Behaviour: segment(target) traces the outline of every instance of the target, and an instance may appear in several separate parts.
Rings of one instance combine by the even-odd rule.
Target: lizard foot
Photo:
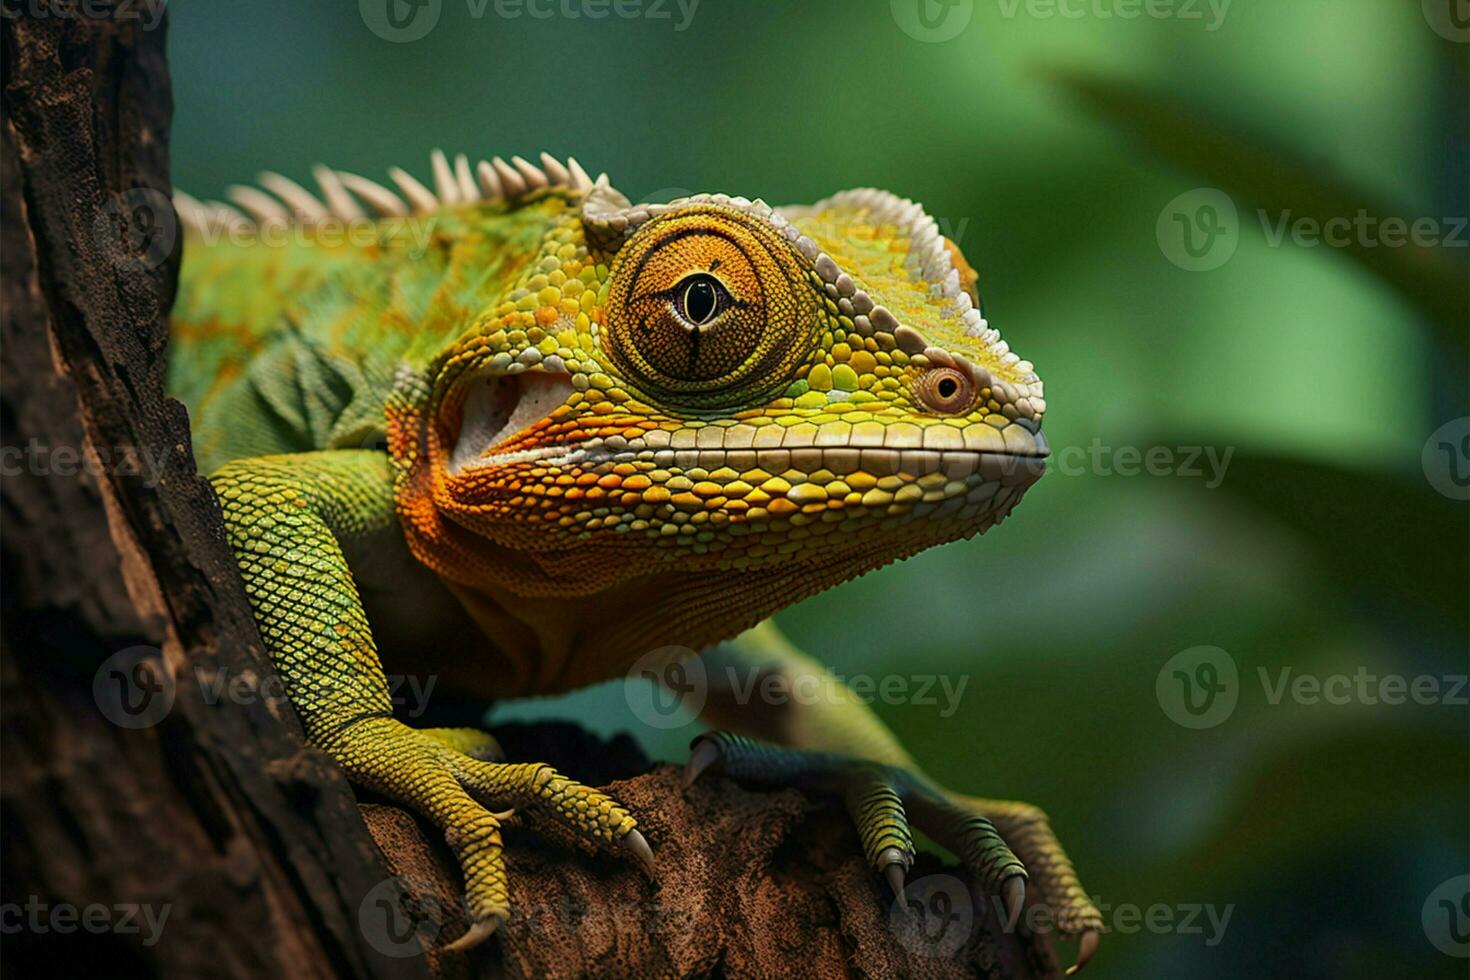
[[[504,762],[506,757],[498,741],[486,731],[473,728],[431,728],[421,730],[425,734],[442,742],[451,749],[478,760],[490,762]]]
[[[695,739],[683,779],[687,788],[705,771],[721,771],[733,778],[770,785],[793,786],[816,793],[841,797],[857,827],[869,865],[887,881],[896,898],[902,901],[905,876],[915,857],[911,825],[955,853],[987,891],[1000,897],[1006,912],[1006,931],[1014,930],[1024,907],[1028,881],[1035,884],[1040,898],[1052,909],[1061,937],[1080,941],[1076,964],[1067,971],[1073,975],[1096,953],[1103,919],[1082,888],[1070,862],[1040,810],[1030,804],[965,797],[945,791],[915,772],[837,754],[794,750],[716,730]]]
[[[509,893],[500,827],[512,815],[560,840],[572,840],[592,849],[619,851],[637,859],[652,878],[654,871],[652,852],[629,812],[608,795],[564,777],[549,765],[538,763],[514,764],[477,758],[498,746],[489,735],[470,729],[413,729],[391,718],[370,718],[351,725],[321,747],[340,762],[354,781],[402,802],[421,813],[442,831],[463,870],[471,929],[446,947],[462,953],[487,940],[510,914]]]

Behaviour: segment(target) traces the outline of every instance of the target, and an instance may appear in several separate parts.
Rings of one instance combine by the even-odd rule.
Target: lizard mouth
[[[1040,479],[1045,470],[1045,456],[972,451],[894,450],[856,449],[840,447],[801,447],[788,450],[616,450],[603,445],[557,445],[481,456],[460,471],[524,463],[612,470],[615,466],[633,464],[648,469],[665,469],[691,475],[745,476],[756,470],[795,482],[829,477],[840,482],[857,474],[898,484],[928,484],[930,492],[961,492],[959,484],[975,481],[1007,487],[1030,485]]]
[[[1050,449],[1035,423],[1016,421],[1000,429],[982,423],[963,427],[896,423],[871,432],[848,426],[837,430],[805,423],[794,426],[706,425],[675,430],[650,429],[635,435],[602,435],[583,440],[536,446],[517,438],[565,403],[573,388],[568,375],[535,370],[498,376],[474,387],[463,405],[460,428],[448,464],[450,475],[490,467],[537,462],[555,466],[612,467],[621,464],[730,476],[759,470],[772,475],[830,476],[839,480],[858,473],[904,480],[965,480],[974,476],[1008,485],[1033,482],[1042,475]]]
[[[1045,470],[1045,455],[986,451],[802,446],[782,449],[740,450],[703,449],[685,450],[612,447],[605,444],[561,448],[561,454],[577,454],[582,464],[642,463],[687,472],[697,470],[713,473],[728,469],[738,474],[758,469],[774,475],[795,472],[809,476],[825,473],[840,479],[857,473],[915,479],[940,475],[953,480],[963,480],[975,474],[1007,485],[1038,480]]]
[[[447,467],[451,475],[486,466],[560,457],[574,451],[573,447],[561,446],[536,447],[487,455],[488,450],[526,430],[564,404],[573,390],[571,380],[566,374],[541,371],[522,371],[516,374],[496,375],[473,387],[463,403],[459,430]]]
[[[959,481],[978,473],[982,478],[1014,482],[1032,482],[1043,473],[1050,448],[1035,423],[1014,422],[1002,429],[982,424],[960,428],[936,425],[923,429],[908,422],[879,427],[885,431],[865,431],[859,426],[836,430],[807,424],[789,427],[713,426],[675,432],[651,431],[634,438],[617,436],[595,439],[580,446],[588,461],[602,463],[651,463],[661,468],[712,472],[761,470],[770,473],[829,474],[838,478],[862,472],[876,477],[897,476],[917,479],[939,474]]]

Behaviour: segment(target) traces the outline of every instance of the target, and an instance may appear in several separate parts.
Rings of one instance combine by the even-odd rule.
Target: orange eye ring
[[[975,403],[976,391],[974,381],[968,373],[953,367],[943,366],[926,370],[918,379],[915,385],[915,391],[918,398],[925,407],[938,414],[955,415],[969,411]]]
[[[621,248],[613,260],[600,338],[614,366],[647,397],[659,404],[702,410],[761,403],[785,388],[817,342],[821,316],[798,252],[766,222],[709,205],[671,213],[650,221]]]

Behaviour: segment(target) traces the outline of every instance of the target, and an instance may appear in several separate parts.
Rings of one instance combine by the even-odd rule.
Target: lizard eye
[[[613,260],[599,337],[618,372],[652,401],[700,410],[712,410],[765,401],[787,386],[816,344],[820,322],[816,295],[800,255],[776,229],[757,218],[710,206],[694,206],[650,220],[619,249]]]
[[[686,279],[680,289],[677,300],[677,310],[685,320],[697,327],[701,327],[711,322],[730,298],[723,286],[709,276],[699,274]]]
[[[961,414],[970,410],[974,403],[976,394],[974,383],[968,373],[947,366],[934,368],[921,375],[915,385],[915,390],[920,402],[932,411],[941,414]]]

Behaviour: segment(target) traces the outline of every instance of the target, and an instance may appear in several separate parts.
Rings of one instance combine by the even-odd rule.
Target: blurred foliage
[[[885,569],[799,605],[778,618],[795,640],[845,675],[942,673],[968,679],[958,711],[879,703],[875,708],[936,775],[959,790],[1031,799],[1049,810],[1089,886],[1105,903],[1235,905],[1221,943],[1193,933],[1111,935],[1091,973],[1101,977],[1464,977],[1463,963],[1434,951],[1420,914],[1433,887],[1470,869],[1470,713],[1462,706],[1270,703],[1257,674],[1465,674],[1470,509],[1433,491],[1419,459],[1431,431],[1466,412],[1467,248],[1303,248],[1246,230],[1229,262],[1210,272],[1187,272],[1167,260],[1154,231],[1166,202],[1199,185],[1228,191],[1250,225],[1257,208],[1322,218],[1341,213],[1446,218],[1467,215],[1466,48],[1431,31],[1419,0],[1238,0],[1201,19],[1100,16],[1127,4],[1070,4],[1085,17],[1039,16],[1055,6],[980,0],[958,37],[926,44],[904,33],[886,2],[700,2],[686,31],[667,19],[497,17],[495,5],[446,0],[438,27],[415,43],[390,44],[366,29],[355,6],[257,2],[172,5],[176,183],[206,197],[267,167],[303,179],[317,160],[373,175],[396,163],[425,175],[428,150],[573,154],[636,198],[689,188],[803,202],[849,186],[878,185],[925,202],[978,267],[988,316],[1046,378],[1053,447],[1210,446],[1234,452],[1217,490],[1200,477],[1053,471],[1001,529]],[[1172,654],[1203,643],[1227,649],[1241,669],[1241,702],[1223,725],[1196,731],[1171,723],[1155,698],[1155,676]],[[692,728],[658,732],[637,724],[614,683],[547,704],[505,706],[503,715],[573,715],[606,730],[632,729],[654,752],[680,759]]]

